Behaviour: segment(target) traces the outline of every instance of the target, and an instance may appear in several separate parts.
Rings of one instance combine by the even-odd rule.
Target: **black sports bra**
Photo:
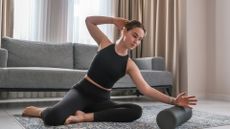
[[[121,56],[116,53],[115,48],[115,44],[112,44],[103,49],[99,51],[98,52],[96,56],[95,56],[88,71],[87,75],[94,81],[98,84],[104,87],[104,88],[111,89],[114,84],[118,79],[122,77],[126,74],[126,70],[127,62],[129,57],[128,55],[124,56]]]

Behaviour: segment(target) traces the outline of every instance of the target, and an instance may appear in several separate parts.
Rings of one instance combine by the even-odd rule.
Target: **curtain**
[[[32,30],[34,34],[33,36],[38,36],[33,38],[36,40],[46,41],[53,42],[66,42],[67,38],[67,34],[66,36],[67,30],[67,15],[66,15],[68,11],[68,1],[64,0],[36,0],[35,3],[35,8],[34,12],[35,16],[34,17],[34,22],[35,28],[36,29]],[[33,31],[36,30],[38,31]]]
[[[14,38],[22,39],[39,41],[58,42],[65,42],[67,39],[67,21],[68,5],[68,1],[64,0],[16,0],[15,3],[15,12],[14,33]]]
[[[164,57],[166,65],[166,69],[172,72],[174,81],[173,84],[173,95],[177,94],[181,90],[180,85],[180,74],[179,76],[180,68],[179,58],[180,47],[179,49],[180,44],[178,41],[178,22],[179,16],[178,18],[179,0],[117,0],[116,5],[117,7],[115,8],[116,16],[127,18],[130,20],[135,19],[141,21],[144,25],[146,29],[147,34],[143,41],[141,45],[136,48],[136,50],[132,51],[130,55],[134,58],[137,57],[145,57],[160,56]]]
[[[138,21],[143,22],[143,13],[144,1],[142,0],[114,0],[115,10],[115,16],[122,17],[131,20],[135,19],[136,20],[140,20]],[[142,57],[142,45],[144,44],[139,44],[141,45],[134,50],[129,53],[131,57]],[[114,37],[117,37],[115,38],[116,40],[119,36],[119,32],[116,31],[118,30],[114,30]]]
[[[93,38],[89,34],[85,24],[85,18],[88,16],[97,15],[108,16],[112,16],[114,15],[112,11],[112,0],[69,0],[69,4],[68,21],[68,41],[70,42],[74,42],[90,44],[96,44],[96,43]],[[113,26],[111,25],[102,25],[104,26],[99,26],[99,27],[103,32],[107,34],[110,39],[113,40],[112,34],[113,32]]]
[[[30,40],[41,41],[46,41],[58,43],[59,42],[74,42],[90,44],[97,44],[91,37],[86,28],[85,23],[85,17],[92,15],[97,15],[112,16],[112,7],[111,0],[52,0],[16,0],[15,3],[15,17],[14,38]],[[100,27],[104,32],[108,34],[111,39],[113,39],[112,34],[112,26],[104,26]]]
[[[13,22],[14,18],[13,15],[14,17],[13,11],[14,13],[14,0],[1,0],[1,37],[5,36],[12,37],[13,35]]]

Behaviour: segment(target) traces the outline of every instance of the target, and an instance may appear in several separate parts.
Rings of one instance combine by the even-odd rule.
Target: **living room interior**
[[[72,44],[76,46],[66,46],[75,52],[86,53],[85,57],[79,57],[78,68],[88,69],[90,62],[86,61],[94,57],[90,52],[96,50],[95,43],[88,33],[85,24],[85,17],[91,15],[117,16],[130,19],[136,19],[141,21],[146,26],[147,34],[141,46],[129,53],[132,58],[138,63],[142,64],[143,59],[152,63],[145,66],[139,65],[140,69],[146,70],[150,64],[151,69],[161,71],[161,74],[153,72],[152,74],[143,72],[146,81],[152,85],[161,86],[156,88],[165,93],[174,96],[184,90],[188,95],[195,95],[199,102],[192,108],[196,111],[211,113],[219,115],[214,122],[207,121],[208,126],[202,125],[198,128],[219,129],[226,129],[230,127],[230,121],[219,122],[225,118],[230,118],[230,95],[230,82],[228,78],[230,71],[228,68],[230,61],[228,57],[229,41],[229,24],[230,16],[228,15],[230,0],[120,0],[98,0],[93,2],[88,0],[19,0],[1,0],[1,38],[0,49],[13,48],[9,43],[25,44],[25,46],[32,43],[43,46],[41,44],[47,42],[57,46]],[[18,52],[12,65],[12,59],[5,63],[0,62],[0,118],[1,128],[7,128],[11,129],[22,128],[31,128],[31,126],[23,123],[23,121],[31,121],[14,115],[20,115],[24,107],[32,104],[43,107],[50,106],[60,100],[71,86],[76,83],[75,76],[81,78],[86,72],[79,73],[73,72],[70,81],[63,82],[63,70],[59,71],[51,74],[49,72],[40,74],[39,79],[44,78],[44,80],[32,85],[36,81],[31,78],[35,77],[27,73],[23,75],[13,68],[23,62],[28,66],[36,67],[35,60],[15,60],[23,54],[31,59],[30,55],[36,55],[37,53],[26,54],[21,52],[16,45]],[[146,107],[153,104],[159,105],[159,102],[152,101],[138,93],[134,86],[128,78],[122,78],[116,85],[113,92],[112,99],[119,102],[125,102],[144,103]],[[41,63],[39,67],[43,65],[52,66],[57,65],[65,69],[78,69],[71,65],[58,62],[52,59],[63,56],[67,61],[69,49],[59,49],[58,57],[54,56],[49,58],[48,54],[44,52],[46,48],[35,49],[30,46],[30,51],[37,50],[42,50],[42,56],[47,58],[50,62]],[[109,26],[102,27],[104,32],[110,35],[111,40],[117,39],[118,35],[117,31],[113,26]],[[56,82],[45,80],[45,76],[52,76]],[[11,49],[7,49],[9,59],[14,56]],[[120,125],[116,128],[130,128],[133,126]],[[74,126],[70,128],[83,128],[87,127],[86,125]],[[185,124],[178,128],[189,128],[193,127]],[[30,76],[31,80],[19,80]],[[45,126],[37,125],[41,128],[50,128]],[[48,87],[44,83],[49,83],[52,87]],[[158,62],[158,65],[153,66],[153,62]],[[1,62],[5,56],[0,55]],[[151,118],[152,124],[157,120]],[[92,46],[92,49],[87,48],[84,46]],[[73,65],[74,59],[69,63]],[[77,46],[77,42],[83,45]]]

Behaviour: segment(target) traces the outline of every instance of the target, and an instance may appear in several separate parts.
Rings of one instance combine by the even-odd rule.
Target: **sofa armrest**
[[[6,49],[2,48],[0,48],[0,67],[7,67],[8,51]]]
[[[133,59],[134,61],[140,69],[147,70],[151,70],[149,69],[154,70],[165,70],[165,65],[164,58],[162,57],[143,57],[141,58],[135,58]]]

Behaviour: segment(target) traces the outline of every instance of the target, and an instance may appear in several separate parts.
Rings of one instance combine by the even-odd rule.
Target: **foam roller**
[[[158,113],[156,120],[158,125],[160,129],[175,129],[176,127],[181,125],[187,121],[192,117],[192,109],[188,108],[180,107],[178,106],[174,106],[163,110]]]

